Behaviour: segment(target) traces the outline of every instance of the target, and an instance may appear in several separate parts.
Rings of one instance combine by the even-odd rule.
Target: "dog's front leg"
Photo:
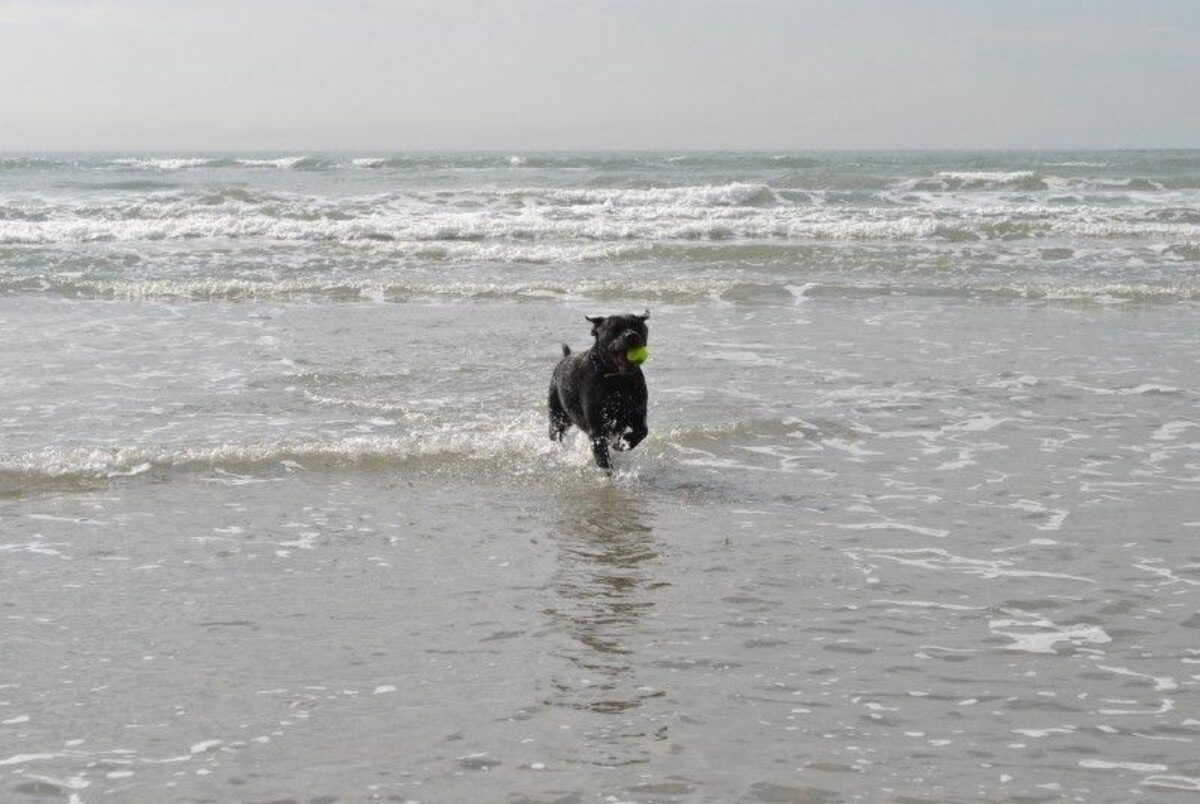
[[[645,407],[641,408],[634,408],[619,427],[618,431],[620,439],[612,446],[619,451],[633,450],[647,435],[648,431]]]
[[[584,398],[584,412],[588,425],[587,430],[591,438],[593,455],[597,466],[603,469],[607,472],[611,472],[610,453],[610,444],[615,437],[614,429],[617,419],[613,405],[613,400],[604,396],[603,389],[594,387]]]
[[[598,434],[592,436],[592,449],[594,458],[597,466],[603,469],[607,472],[611,469],[608,438],[603,434]]]
[[[648,429],[644,417],[639,420],[631,423],[629,431],[624,435],[625,449],[630,450],[636,447],[648,434]]]

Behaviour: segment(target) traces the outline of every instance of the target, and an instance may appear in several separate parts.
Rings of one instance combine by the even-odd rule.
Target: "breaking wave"
[[[256,482],[302,471],[396,470],[439,476],[459,476],[486,472],[490,478],[501,468],[508,478],[528,476],[554,480],[569,479],[572,472],[594,477],[592,454],[586,439],[572,434],[563,445],[548,440],[541,412],[528,412],[502,422],[492,422],[486,429],[430,428],[401,435],[337,436],[197,445],[134,447],[55,447],[0,456],[0,494],[25,493],[64,487],[86,487],[138,478],[163,479],[181,473],[237,483],[237,477],[253,475]],[[745,427],[716,424],[665,431],[659,441],[619,460],[629,470],[651,464],[673,463],[675,445],[737,441],[767,428],[803,431],[803,426],[749,424]]]
[[[284,470],[370,468],[421,463],[434,468],[481,462],[512,464],[514,469],[538,457],[561,460],[574,457],[547,440],[539,426],[536,439],[528,423],[523,421],[489,434],[447,432],[414,434],[406,436],[366,436],[214,445],[210,446],[101,448],[79,447],[52,448],[0,457],[0,486],[25,489],[42,485],[106,481],[167,471],[187,471],[192,473],[251,471],[274,465]]]
[[[109,164],[113,167],[136,170],[171,171],[193,168],[220,166],[222,160],[198,158],[123,158],[113,159]]]
[[[705,274],[662,278],[631,276],[608,279],[529,279],[518,281],[404,279],[385,276],[263,279],[249,277],[122,279],[76,276],[24,276],[0,273],[0,293],[39,293],[67,298],[134,301],[146,300],[224,302],[276,301],[372,302],[445,301],[484,301],[527,302],[551,299],[614,302],[692,303],[709,302],[755,305],[797,305],[808,299],[882,295],[935,296],[1094,303],[1098,304],[1200,302],[1200,282],[1058,282],[1026,280],[992,283],[970,276],[947,277],[914,275],[902,278],[876,278],[806,281],[796,277],[750,278]]]
[[[216,239],[361,243],[495,242],[651,243],[673,241],[835,241],[1004,240],[1052,237],[1111,239],[1164,239],[1176,242],[1200,241],[1200,220],[1188,200],[1150,205],[1076,204],[1067,208],[1031,201],[987,205],[939,202],[874,203],[783,191],[765,184],[737,183],[644,189],[535,188],[420,191],[336,198],[259,190],[238,186],[147,193],[130,199],[60,202],[40,199],[0,202],[0,244],[41,244]]]
[[[64,446],[0,455],[0,494],[25,493],[54,488],[88,487],[140,478],[161,481],[181,473],[222,482],[261,482],[299,472],[386,471],[402,471],[437,476],[464,476],[485,472],[491,479],[499,469],[510,479],[526,477],[572,482],[575,476],[596,477],[588,439],[572,432],[563,444],[552,442],[546,436],[544,414],[539,410],[505,416],[473,426],[416,424],[417,429],[397,435],[334,435],[227,443],[116,447]],[[750,442],[791,438],[818,442],[825,438],[862,437],[860,433],[834,422],[769,417],[685,425],[662,429],[652,443],[619,457],[617,471],[634,472],[653,465],[656,476],[679,471],[679,453],[726,452]]]

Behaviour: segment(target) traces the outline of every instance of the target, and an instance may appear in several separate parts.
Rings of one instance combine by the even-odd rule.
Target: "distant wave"
[[[291,156],[275,158],[240,158],[233,161],[240,166],[256,168],[295,169],[318,169],[335,166],[334,164],[324,159],[308,156]]]
[[[976,182],[992,184],[1002,184],[1023,181],[1039,175],[1031,170],[1019,170],[1017,171],[941,171],[936,174],[938,178],[965,183],[972,183]]]
[[[222,160],[196,157],[194,158],[119,158],[111,160],[108,164],[114,167],[136,170],[174,171],[196,168],[217,166],[221,164]]]
[[[899,180],[896,185],[900,189],[915,191],[958,191],[1006,189],[1010,190],[1041,191],[1048,189],[1052,182],[1042,175],[1032,170],[1018,171],[940,171],[933,176]]]
[[[164,172],[225,169],[235,168],[318,169],[326,168],[335,169],[342,166],[341,161],[309,156],[250,157],[206,156],[136,156],[103,158],[89,157],[66,158],[62,157],[36,156],[28,157],[0,156],[0,169],[98,171],[141,171]]]
[[[68,169],[80,171],[96,170],[107,171],[115,170],[164,172],[226,169],[233,168],[316,169],[341,167],[340,161],[301,155],[272,157],[186,156],[137,156],[104,158],[0,157],[0,169]]]
[[[122,167],[131,169],[170,170],[192,167],[235,168],[242,166],[285,166],[296,160],[326,171],[373,167],[398,171],[433,168],[452,171],[505,170],[524,168],[639,174],[649,172],[665,177],[674,174],[780,175],[781,171],[799,176],[836,177],[940,178],[961,181],[1017,181],[1061,169],[1072,176],[1088,172],[1099,178],[1118,176],[1122,171],[1128,176],[1168,177],[1200,172],[1200,151],[1100,152],[1065,152],[1040,154],[988,153],[843,152],[635,151],[613,152],[519,152],[489,151],[467,152],[314,152],[305,154],[284,152],[70,153],[0,153],[0,169],[55,169],[92,170]]]
[[[45,156],[26,156],[4,155],[0,154],[0,170],[27,170],[50,169],[70,164],[63,160]]]
[[[962,193],[1003,190],[1028,193],[1045,192],[1055,193],[1069,191],[1111,192],[1119,191],[1154,192],[1200,189],[1200,174],[1182,174],[1154,177],[1132,176],[1063,176],[1026,170],[1022,171],[942,171],[933,176],[897,179],[892,185],[895,189],[906,191],[957,192]]]

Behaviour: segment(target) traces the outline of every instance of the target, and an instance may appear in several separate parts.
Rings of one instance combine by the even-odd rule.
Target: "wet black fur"
[[[647,345],[648,332],[645,322],[649,316],[648,312],[641,316],[631,315],[587,318],[592,324],[593,346],[582,353],[572,354],[568,345],[563,345],[563,357],[554,370],[549,392],[549,435],[552,440],[561,441],[567,428],[573,424],[589,435],[596,464],[607,471],[610,467],[609,449],[623,450],[632,449],[648,434],[646,421],[648,394],[644,375],[640,367],[630,363],[625,356],[629,349]]]

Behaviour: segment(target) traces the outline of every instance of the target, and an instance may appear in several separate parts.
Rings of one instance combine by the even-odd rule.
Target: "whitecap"
[[[939,171],[936,177],[966,182],[1007,183],[1018,180],[1030,178],[1036,175],[1034,171],[1026,170],[1018,171]]]
[[[306,156],[295,156],[291,157],[281,157],[273,159],[253,159],[245,158],[236,160],[237,164],[248,167],[265,167],[281,169],[292,169],[304,163],[310,157]]]
[[[216,161],[210,158],[202,158],[198,157],[184,158],[120,158],[112,160],[110,165],[126,169],[166,171],[174,171],[213,165]]]

